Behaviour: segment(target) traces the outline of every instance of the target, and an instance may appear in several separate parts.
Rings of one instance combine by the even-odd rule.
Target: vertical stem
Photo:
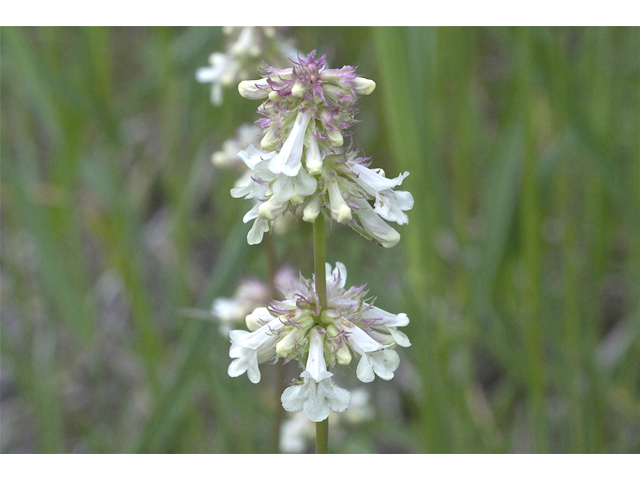
[[[316,424],[316,454],[328,454],[328,440],[329,422],[328,418]]]
[[[324,217],[320,214],[315,221],[313,227],[314,266],[314,271],[316,291],[319,298],[321,309],[327,309],[326,285],[325,258],[324,227]]]
[[[321,310],[327,309],[326,283],[325,258],[324,221],[322,213],[317,218],[313,225],[314,272],[316,293],[319,299]],[[329,420],[328,418],[323,421],[316,423],[316,454],[324,454],[328,453],[328,438]]]

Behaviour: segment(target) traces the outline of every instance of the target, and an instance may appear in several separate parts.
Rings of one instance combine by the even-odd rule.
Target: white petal
[[[311,136],[308,143],[306,153],[305,164],[310,173],[314,175],[320,174],[322,170],[323,162],[323,158],[320,151],[317,141],[313,136]]]
[[[246,223],[259,217],[259,210],[260,204],[258,201],[243,217],[243,223]]]
[[[258,217],[255,221],[253,226],[249,232],[247,236],[247,241],[249,245],[253,245],[258,244],[262,241],[264,233],[269,232],[269,222],[266,220]]]
[[[320,333],[319,328],[313,328],[309,333],[309,350],[308,359],[306,365],[306,372],[310,374],[312,379],[316,382],[320,381],[333,375],[327,371],[325,358],[324,357],[324,333]]]
[[[381,319],[375,323],[376,325],[381,324],[392,327],[403,327],[409,324],[409,320],[408,316],[404,313],[392,314],[376,306],[372,306],[362,317],[364,319]]]
[[[270,152],[266,153],[259,150],[253,144],[249,144],[245,150],[238,151],[237,156],[243,160],[243,161],[249,169],[254,170],[257,164],[264,160],[269,160],[275,155],[274,152]]]
[[[306,394],[305,385],[294,385],[289,387],[285,390],[281,396],[282,405],[285,410],[289,412],[298,412],[302,411],[305,402],[307,397]]]
[[[270,161],[269,168],[272,172],[277,174],[282,173],[288,176],[293,176],[297,175],[302,165],[301,160],[303,149],[306,130],[311,118],[311,112],[298,112],[292,128],[279,153]]]
[[[319,389],[323,391],[323,396],[327,397],[328,404],[331,410],[337,413],[342,413],[350,406],[351,400],[351,393],[345,389],[338,387],[332,379],[326,379],[319,383]]]
[[[357,367],[356,374],[358,379],[365,383],[369,383],[374,381],[375,377],[372,365],[368,356],[367,355],[363,355],[360,360]]]
[[[397,330],[396,328],[392,327],[387,327],[388,330],[396,343],[400,346],[406,348],[412,346],[406,334]]]
[[[275,181],[272,186],[273,194],[276,200],[280,202],[285,202],[289,201],[295,192],[294,187],[294,182],[293,178],[285,175],[279,175]]]
[[[294,187],[297,194],[303,197],[311,196],[316,191],[317,187],[317,182],[316,178],[311,175],[303,168],[302,168],[294,179]]]
[[[332,217],[339,223],[349,223],[352,219],[352,215],[350,207],[348,206],[343,197],[338,184],[337,181],[333,180],[328,183],[327,188],[328,193],[329,193],[330,209]]]
[[[304,404],[303,410],[305,414],[311,421],[316,422],[320,422],[324,420],[329,416],[330,412],[330,408],[327,401],[323,398],[317,395],[310,397]]]
[[[347,276],[347,272],[346,268],[344,264],[340,262],[337,262],[335,267],[332,271],[330,263],[326,263],[325,269],[326,273],[326,279],[327,285],[330,285],[337,281],[339,282],[338,284],[339,288],[344,288],[346,282]]]
[[[399,357],[396,351],[392,349],[386,349],[386,350],[375,352],[367,355],[371,357],[373,365],[373,369],[376,375],[377,375],[384,380],[389,380],[393,378],[395,370],[399,367]]]
[[[343,318],[336,322],[336,325],[348,333],[347,340],[352,348],[361,355],[365,353],[384,349],[384,346],[370,337],[367,333],[352,323]]]
[[[394,179],[390,179],[376,173],[375,169],[370,169],[358,163],[349,163],[348,166],[356,175],[355,180],[366,192],[374,196],[379,192],[391,189],[401,184],[404,179],[409,175],[409,172],[405,172]]]
[[[386,223],[371,207],[364,199],[353,199],[354,204],[359,207],[355,212],[358,216],[364,230],[368,234],[382,246],[386,248],[390,248],[396,245],[400,239],[400,234]]]

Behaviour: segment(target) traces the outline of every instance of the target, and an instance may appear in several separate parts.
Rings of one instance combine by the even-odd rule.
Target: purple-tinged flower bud
[[[270,92],[268,83],[266,78],[256,80],[248,80],[240,82],[238,86],[238,90],[241,96],[245,98],[254,100],[259,99],[267,98]]]

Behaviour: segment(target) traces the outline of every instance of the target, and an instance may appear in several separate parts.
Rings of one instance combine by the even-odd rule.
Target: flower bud
[[[331,324],[327,325],[325,329],[328,336],[333,337],[337,337],[340,333],[340,332],[337,328],[332,322]]]
[[[310,223],[314,223],[316,219],[320,213],[320,196],[316,196],[303,208],[303,220]]]
[[[294,327],[289,333],[284,336],[276,345],[276,354],[281,357],[286,357],[294,350],[300,330]]]
[[[238,86],[238,90],[241,96],[245,98],[254,100],[268,97],[269,93],[267,79],[261,79],[259,80],[248,80],[240,82]]]
[[[307,89],[305,85],[298,81],[296,81],[291,89],[291,93],[293,97],[301,98],[305,93]]]
[[[279,139],[275,132],[276,132],[276,128],[273,124],[267,131],[265,135],[261,141],[260,145],[263,150],[269,151],[273,151],[279,143]]]
[[[337,319],[341,317],[341,314],[333,310],[323,310],[321,314],[321,318],[325,323],[329,324],[333,324]],[[337,332],[336,334],[331,334],[332,336],[336,336]],[[334,325],[329,325],[332,326]]]
[[[329,182],[328,188],[330,203],[330,208],[332,216],[337,222],[342,224],[350,222],[352,218],[351,210],[342,197],[339,186],[336,181]]]
[[[311,137],[309,141],[307,146],[306,157],[305,162],[307,169],[311,175],[317,175],[321,173],[323,164],[323,160],[317,141],[314,137]]]
[[[328,134],[327,135],[328,140],[331,146],[336,147],[342,146],[343,144],[343,137],[341,133],[339,131],[335,130],[329,130]]]
[[[376,87],[376,83],[372,80],[367,79],[362,77],[356,77],[352,82],[354,90],[357,95],[369,95],[374,91]]]
[[[250,331],[256,331],[265,324],[267,320],[272,320],[273,317],[266,307],[258,307],[253,312],[246,316],[245,320],[247,327]]]
[[[338,364],[345,365],[349,365],[352,359],[351,353],[347,345],[343,343],[338,349],[335,353],[335,357]]]

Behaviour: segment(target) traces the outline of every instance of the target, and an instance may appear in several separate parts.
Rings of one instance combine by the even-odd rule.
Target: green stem
[[[316,423],[316,454],[328,454],[328,440],[329,422],[329,418],[324,420]]]
[[[322,310],[327,309],[326,284],[325,261],[324,219],[323,215],[319,215],[315,221],[313,227],[314,266],[316,292],[319,298],[320,306]]]
[[[319,215],[313,225],[314,272],[316,292],[318,296],[321,309],[323,310],[327,308],[326,282],[325,261],[324,216]],[[316,423],[316,454],[324,454],[328,453],[328,431],[329,427],[328,418],[323,421]]]

